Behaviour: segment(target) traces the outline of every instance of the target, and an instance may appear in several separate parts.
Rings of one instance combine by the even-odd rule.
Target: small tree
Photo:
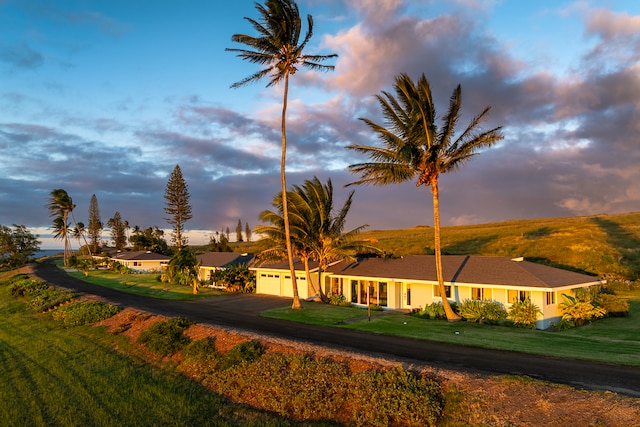
[[[242,232],[242,223],[240,219],[239,218],[236,228],[236,236],[237,242],[241,242],[243,241]]]
[[[581,294],[577,292],[575,297],[564,294],[561,294],[563,301],[560,305],[560,309],[562,313],[562,320],[573,326],[581,326],[592,320],[604,317],[607,313],[606,309],[602,307],[593,304],[589,297],[580,298]]]
[[[101,237],[101,233],[103,229],[103,225],[101,221],[99,208],[97,198],[95,194],[93,194],[90,201],[89,212],[89,221],[87,229],[87,233],[89,237],[91,253],[97,253],[99,249],[100,241]]]
[[[246,240],[247,242],[251,242],[252,232],[250,227],[249,226],[248,222],[246,223],[245,224],[245,232]]]
[[[108,226],[110,227],[111,231],[112,240],[116,249],[121,251],[125,249],[127,243],[125,222],[122,220],[120,212],[116,211],[113,217],[108,220]]]
[[[188,241],[186,237],[182,234],[185,223],[192,218],[192,210],[189,204],[190,195],[179,165],[176,165],[167,183],[165,194],[165,206],[164,211],[169,216],[164,219],[173,227],[172,242],[176,245],[179,251]]]
[[[13,224],[13,230],[7,226],[0,225],[0,268],[17,268],[25,265],[30,257],[36,252],[40,250],[39,246],[41,242],[37,240],[38,235],[34,235],[23,225],[19,225]]]
[[[162,276],[162,280],[169,283],[187,286],[191,285],[193,288],[193,294],[198,294],[198,289],[199,283],[197,271],[198,271],[198,265],[196,257],[189,249],[184,248],[174,254],[169,263],[165,272]]]

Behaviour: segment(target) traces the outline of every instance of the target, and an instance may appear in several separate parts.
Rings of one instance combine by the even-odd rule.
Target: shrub
[[[434,380],[416,375],[401,368],[396,368],[385,372],[365,371],[354,375],[348,399],[353,409],[353,417],[359,425],[371,425],[436,426],[444,408],[445,400],[440,385]]]
[[[377,304],[370,304],[369,307],[370,310],[373,311],[383,311],[383,307]]]
[[[624,317],[628,316],[629,312],[629,305],[627,301],[618,297],[614,295],[610,294],[601,293],[598,299],[599,306],[606,310],[607,316],[612,317]]]
[[[363,371],[353,375],[346,364],[329,359],[297,355],[287,355],[270,353],[241,368],[210,372],[203,381],[206,386],[233,400],[251,401],[253,405],[285,416],[295,420],[339,420],[347,425],[385,426],[389,425],[418,426],[435,426],[441,415],[444,407],[444,398],[440,385],[435,381],[398,368],[386,372],[374,371]],[[275,374],[265,376],[265,372]]]
[[[47,284],[31,278],[28,275],[20,274],[13,277],[8,283],[9,287],[9,291],[12,296],[28,296],[46,289],[49,288]]]
[[[51,287],[46,288],[31,294],[28,303],[27,302],[28,307],[36,312],[44,312],[72,299],[75,295],[74,291],[67,290],[63,290]]]
[[[168,356],[177,352],[191,342],[187,336],[183,335],[183,331],[187,329],[193,322],[183,318],[173,318],[166,321],[159,322],[151,326],[140,335],[137,342],[145,344],[151,352],[161,357]]]
[[[182,355],[185,361],[190,362],[202,362],[215,360],[218,356],[215,346],[215,339],[207,337],[190,342],[182,351]]]
[[[518,301],[514,303],[509,311],[508,317],[513,321],[514,326],[518,327],[534,329],[535,327],[537,318],[541,313],[540,309],[528,298],[522,301]]]
[[[560,305],[560,309],[562,313],[562,319],[572,322],[574,326],[582,326],[591,320],[603,317],[606,315],[606,310],[602,307],[594,305],[591,301],[587,301],[580,299],[585,294],[577,294],[580,296],[573,297],[562,293],[563,302]]]
[[[264,349],[259,340],[251,340],[239,344],[235,346],[229,351],[221,356],[216,364],[216,368],[222,370],[226,370],[239,365],[246,365],[260,358],[264,352]]]
[[[53,313],[53,318],[62,322],[67,327],[85,325],[95,323],[113,316],[118,313],[121,309],[120,307],[99,302],[74,302],[70,304],[58,307]]]
[[[460,306],[460,310],[459,314],[468,321],[475,322],[484,323],[485,321],[489,323],[494,323],[507,317],[507,313],[502,304],[496,301],[488,300],[465,300]]]

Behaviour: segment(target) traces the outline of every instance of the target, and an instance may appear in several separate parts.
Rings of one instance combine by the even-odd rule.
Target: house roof
[[[201,267],[211,267],[222,268],[241,264],[245,264],[249,265],[253,259],[253,255],[235,253],[231,252],[209,252],[197,255],[196,257],[199,262]]]
[[[598,283],[597,277],[507,257],[479,256],[452,256],[442,256],[444,282],[460,284],[497,285],[533,288],[559,288]],[[366,258],[354,263],[342,265],[340,269],[333,272],[333,276],[341,276],[375,278],[395,280],[437,281],[435,265],[435,256],[412,255],[399,258]]]
[[[167,261],[171,258],[168,256],[148,251],[132,251],[130,252],[120,252],[112,256],[112,258],[117,259],[123,260],[146,261]]]
[[[289,264],[287,260],[283,261],[271,262],[264,262],[257,264],[252,267],[254,269],[262,269],[285,270],[289,270]],[[345,261],[339,261],[337,262],[330,263],[325,272],[331,272],[339,270],[342,267],[337,267],[345,265]],[[303,262],[298,258],[294,258],[294,269],[297,271],[303,271],[305,270]],[[310,272],[317,271],[319,264],[316,260],[309,260],[309,268]]]

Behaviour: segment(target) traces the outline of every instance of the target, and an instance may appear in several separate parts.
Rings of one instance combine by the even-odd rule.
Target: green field
[[[26,311],[25,303],[10,296],[6,286],[0,284],[0,317],[2,321],[0,334],[0,425],[5,426],[157,426],[161,425],[184,426],[230,426],[243,425],[266,426],[297,425],[278,417],[237,404],[232,403],[174,371],[170,365],[155,366],[142,359],[136,347],[130,344],[127,337],[108,334],[103,329],[90,326],[65,329],[60,322],[53,321],[50,315],[35,315]],[[6,275],[0,275],[0,281],[6,280]]]

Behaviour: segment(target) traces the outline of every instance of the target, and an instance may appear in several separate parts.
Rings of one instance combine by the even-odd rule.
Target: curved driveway
[[[53,285],[74,289],[79,292],[101,296],[117,304],[168,316],[184,316],[199,323],[232,327],[271,335],[286,339],[292,339],[350,351],[374,353],[395,358],[405,358],[453,369],[473,370],[495,374],[525,375],[544,380],[588,389],[607,390],[636,397],[640,397],[640,367],[627,366],[541,356],[515,352],[468,347],[408,338],[387,336],[371,333],[297,323],[260,317],[260,312],[270,308],[281,307],[291,299],[259,295],[248,295],[242,294],[192,301],[169,301],[130,294],[84,282],[68,275],[50,262],[34,264],[34,274],[41,280]]]

